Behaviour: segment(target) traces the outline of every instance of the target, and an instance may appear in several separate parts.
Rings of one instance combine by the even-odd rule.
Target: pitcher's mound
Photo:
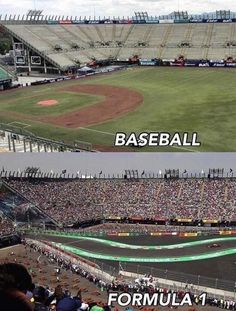
[[[41,101],[37,103],[37,105],[44,106],[53,106],[58,104],[58,101],[56,100],[44,100],[46,101]]]

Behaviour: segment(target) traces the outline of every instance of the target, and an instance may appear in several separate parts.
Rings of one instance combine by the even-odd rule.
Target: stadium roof
[[[94,20],[116,20],[129,19],[138,20],[142,19],[147,20],[159,19],[157,20],[170,19],[230,19],[236,19],[236,12],[228,10],[217,10],[214,12],[194,13],[190,13],[187,11],[174,11],[168,14],[163,15],[159,15],[157,11],[157,13],[139,12],[134,12],[134,15],[129,17],[125,16],[82,16],[76,15],[78,16],[72,16],[62,15],[60,16],[54,13],[47,13],[42,14],[44,11],[36,10],[29,10],[26,14],[22,15],[18,14],[0,14],[0,21],[20,21],[24,20],[32,21],[55,20],[77,20],[81,19]]]

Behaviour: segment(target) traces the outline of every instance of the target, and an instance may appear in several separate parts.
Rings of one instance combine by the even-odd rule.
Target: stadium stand
[[[0,236],[4,236],[6,235],[13,234],[15,232],[15,228],[14,227],[13,222],[3,215],[0,215]]]
[[[11,187],[12,191],[16,191],[30,202],[37,206],[58,222],[66,226],[74,224],[105,219],[111,219],[115,220],[126,219],[141,221],[147,220],[164,223],[174,221],[185,222],[190,224],[209,223],[216,224],[220,222],[231,223],[235,223],[236,207],[235,194],[236,182],[235,178],[206,179],[179,179],[173,180],[155,179],[146,179],[137,181],[112,179],[113,180],[53,179],[46,179],[10,178],[5,180],[6,184]]]
[[[140,59],[151,59],[175,60],[181,56],[189,60],[211,60],[217,62],[231,58],[236,59],[236,33],[235,28],[236,14],[229,11],[218,11],[214,14],[190,15],[186,12],[174,12],[168,16],[150,17],[146,15],[141,20],[138,16],[125,19],[77,19],[51,18],[41,15],[34,19],[30,18],[22,19],[11,19],[0,20],[5,31],[12,36],[14,42],[13,46],[15,58],[15,65],[18,70],[37,70],[43,73],[64,73],[73,71],[81,65],[86,64],[94,60],[100,61],[105,60],[122,61],[126,62],[135,55]]]
[[[204,310],[212,311],[218,308],[236,311],[236,306],[233,289],[234,282],[226,282],[198,276],[198,286],[192,279],[196,281],[196,276],[180,273],[174,273],[176,278],[172,279],[172,272],[165,270],[151,269],[151,275],[147,272],[134,273],[135,277],[127,277],[122,264],[116,269],[98,261],[91,261],[61,249],[56,246],[48,240],[42,240],[42,233],[52,232],[68,234],[77,232],[90,236],[99,236],[106,233],[130,232],[151,235],[151,232],[162,232],[182,236],[187,232],[193,232],[196,237],[199,232],[204,236],[230,232],[228,228],[202,227],[204,219],[209,221],[208,225],[220,225],[214,221],[227,220],[227,225],[232,225],[235,219],[236,197],[236,178],[211,178],[147,179],[128,180],[108,179],[63,179],[35,178],[32,171],[32,176],[15,178],[11,177],[1,179],[0,198],[0,280],[0,303],[8,310],[9,302],[13,303],[12,293],[20,291],[24,302],[33,311],[68,310],[75,311],[79,308],[61,309],[65,302],[75,305],[79,302],[80,310],[93,310],[94,305],[101,309],[93,311],[106,311],[111,309],[107,305],[107,296],[108,292],[152,293],[168,293],[177,291],[179,301],[186,291],[190,292],[193,304],[199,311]],[[86,228],[73,229],[70,225],[97,219],[102,220],[100,225]],[[57,231],[45,231],[44,222],[50,216],[55,219]],[[202,284],[208,295],[205,307],[201,307],[198,298]],[[154,220],[156,224],[161,219],[169,220],[163,226],[150,224],[141,224],[144,219]],[[180,221],[181,226],[171,225],[170,217],[178,217],[185,218],[187,226],[183,226],[184,218]],[[18,231],[22,236],[21,241],[17,238],[6,241],[7,235],[16,235]],[[17,277],[21,274],[21,280],[29,280],[21,283],[27,286],[22,289],[18,287]],[[192,222],[187,228],[189,218],[197,219],[194,229]],[[18,244],[23,243],[8,250],[6,246]],[[127,223],[131,220],[139,222],[135,225]],[[116,223],[104,223],[104,220],[112,221]],[[141,271],[150,271],[146,266]],[[116,311],[121,310],[118,306],[114,305]],[[21,310],[17,299],[17,310]],[[61,223],[65,228],[57,227]],[[205,287],[212,283],[212,287]],[[132,310],[142,309],[134,307]]]

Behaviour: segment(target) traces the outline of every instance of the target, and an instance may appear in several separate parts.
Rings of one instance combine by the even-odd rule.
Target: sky
[[[150,16],[169,14],[174,11],[182,10],[186,10],[190,13],[194,13],[213,12],[220,9],[227,10],[236,11],[236,1],[234,0],[176,0],[85,0],[16,0],[0,0],[0,15],[11,14],[25,14],[30,9],[43,9],[45,15],[92,16],[104,16],[132,16],[135,11],[147,11]]]
[[[152,173],[157,174],[161,170],[163,174],[165,169],[180,169],[180,174],[186,169],[189,174],[201,173],[202,169],[206,174],[210,168],[224,168],[225,174],[232,168],[235,176],[236,174],[236,153],[182,153],[178,152],[174,153],[151,153],[45,153],[0,153],[0,171],[4,168],[5,171],[24,171],[27,166],[39,167],[42,172],[50,173],[51,169],[55,173],[61,173],[65,168],[69,174],[76,174],[78,171],[80,175],[97,175],[102,171],[106,176],[116,174],[123,175],[125,170],[138,170],[140,175],[144,170],[147,175]]]

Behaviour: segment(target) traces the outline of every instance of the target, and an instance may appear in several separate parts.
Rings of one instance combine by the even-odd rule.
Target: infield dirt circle
[[[43,100],[45,101],[40,101],[36,104],[38,105],[46,107],[51,106],[57,105],[58,103],[58,101],[56,100]]]
[[[44,117],[40,118],[40,121],[52,124],[69,128],[85,127],[90,125],[102,123],[116,118],[128,113],[136,109],[143,101],[143,96],[139,92],[128,89],[121,87],[117,87],[105,85],[81,85],[64,88],[62,91],[68,91],[76,93],[85,93],[91,95],[97,95],[102,96],[105,98],[96,104],[88,107],[84,107],[76,111],[71,112],[60,115],[56,117]]]

